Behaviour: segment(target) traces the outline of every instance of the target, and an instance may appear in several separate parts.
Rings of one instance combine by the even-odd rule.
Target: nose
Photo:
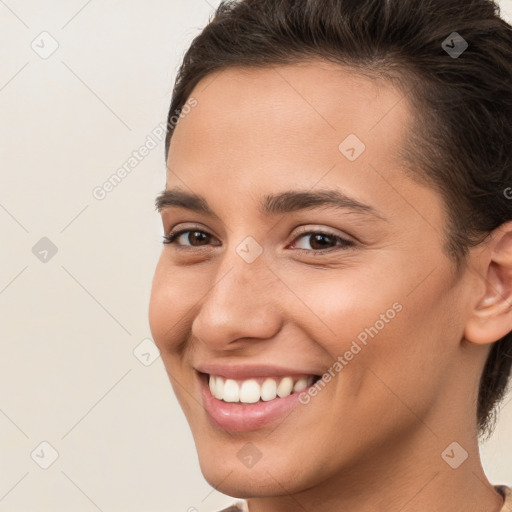
[[[262,256],[252,263],[247,263],[233,250],[231,255],[225,257],[215,273],[210,289],[199,304],[198,311],[193,321],[191,331],[192,335],[209,345],[212,351],[221,351],[235,347],[234,342],[249,338],[260,339],[268,339],[274,337],[281,329],[282,317],[278,291],[278,278],[265,264]]]

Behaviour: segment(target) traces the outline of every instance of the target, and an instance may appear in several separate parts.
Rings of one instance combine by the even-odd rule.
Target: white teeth
[[[224,379],[223,377],[209,376],[209,387],[212,395],[217,399],[227,402],[238,402],[250,404],[256,403],[260,400],[265,401],[273,400],[277,397],[283,398],[288,396],[293,393],[302,391],[311,385],[313,381],[313,377],[301,378],[295,381],[292,377],[284,377],[277,383],[276,379],[272,378],[265,379],[261,385],[254,379],[243,380],[240,385],[235,379]]]
[[[211,392],[213,396],[216,396],[216,378],[214,377],[210,377],[209,380],[209,387]]]
[[[295,384],[293,390],[295,392],[299,392],[307,388],[308,386],[307,379],[303,378],[301,379],[299,379]]]
[[[211,380],[214,380],[215,384],[214,388],[215,390],[214,396],[219,400],[223,398],[224,390],[224,381],[222,378],[218,377],[211,377],[210,381]]]
[[[275,399],[277,395],[277,385],[275,379],[267,378],[263,383],[261,387],[261,399],[264,401],[269,401]]]
[[[248,380],[243,382],[240,388],[240,393],[239,398],[241,402],[246,403],[255,403],[259,401],[260,397],[260,387],[256,380]]]
[[[281,381],[278,387],[277,388],[277,395],[282,398],[283,398],[290,395],[292,391],[293,387],[293,381],[291,377],[286,377],[281,380]]]
[[[223,400],[227,402],[239,402],[240,395],[238,383],[234,380],[228,378],[225,382],[223,396]]]

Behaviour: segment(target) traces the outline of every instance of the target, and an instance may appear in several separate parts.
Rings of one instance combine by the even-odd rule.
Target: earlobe
[[[500,339],[512,330],[512,221],[502,225],[494,231],[490,242],[486,242],[486,246],[478,258],[477,271],[477,277],[480,281],[484,291],[476,300],[472,311],[466,323],[464,336],[467,341],[478,344],[490,344]]]

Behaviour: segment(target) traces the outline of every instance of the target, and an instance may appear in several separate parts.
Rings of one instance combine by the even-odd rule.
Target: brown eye
[[[203,231],[195,230],[182,230],[165,236],[164,237],[164,244],[174,244],[180,246],[189,246],[196,247],[206,245],[210,242],[211,236],[210,234]]]
[[[186,237],[187,241],[192,245],[202,245],[206,242],[208,242],[210,238],[209,235],[203,232],[197,231],[190,231],[188,235],[188,237]]]
[[[328,235],[321,234],[309,235],[309,241],[310,245],[313,249],[317,249],[321,250],[322,249],[329,248],[336,245],[336,240],[332,237]]]
[[[324,232],[314,231],[303,233],[295,239],[293,246],[301,250],[310,252],[314,251],[316,252],[324,250],[328,250],[338,246],[341,248],[347,248],[355,245],[355,243],[349,240],[347,240],[337,235]],[[305,243],[295,241],[304,239]]]

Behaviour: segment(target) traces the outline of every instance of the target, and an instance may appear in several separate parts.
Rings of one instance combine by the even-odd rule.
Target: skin
[[[186,228],[212,235],[198,241],[182,235],[179,246],[165,244],[155,272],[149,314],[151,330],[175,392],[193,433],[203,474],[210,484],[227,495],[248,499],[250,512],[353,510],[414,512],[459,510],[498,511],[503,503],[483,473],[478,452],[475,406],[479,379],[491,344],[512,329],[509,301],[512,287],[512,245],[509,225],[503,225],[483,244],[471,250],[466,269],[457,277],[452,260],[441,250],[446,219],[440,194],[408,178],[396,155],[415,112],[400,92],[388,83],[358,76],[351,70],[319,61],[272,68],[223,70],[205,78],[191,94],[199,104],[180,121],[174,133],[168,157],[167,188],[178,188],[204,196],[218,218],[176,207],[164,208],[161,213],[165,232]],[[322,375],[347,351],[360,332],[373,325],[396,302],[403,308],[307,405],[300,405],[279,424],[239,434],[223,431],[210,422],[203,407],[194,368],[199,362],[279,364]],[[350,210],[316,208],[267,217],[258,213],[258,201],[263,195],[292,190],[340,190],[377,210],[383,219]],[[351,132],[365,142],[366,150],[352,163],[337,148]],[[235,250],[250,235],[263,247],[263,254],[249,265]],[[440,455],[455,440],[469,455],[457,469],[450,467]],[[236,453],[250,441],[263,455],[252,468],[243,465]],[[321,247],[313,237],[297,232],[301,226],[356,242],[347,248],[329,236]]]

